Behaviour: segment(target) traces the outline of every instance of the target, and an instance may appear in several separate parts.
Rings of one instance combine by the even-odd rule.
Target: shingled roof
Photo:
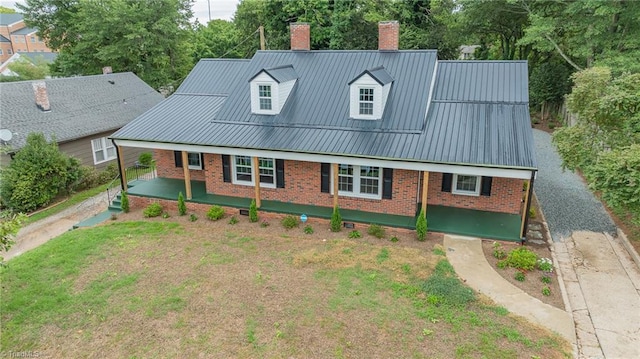
[[[36,106],[32,81],[0,83],[0,122],[3,129],[8,129],[15,134],[9,145],[14,149],[19,149],[24,145],[27,135],[33,132],[41,132],[50,138],[54,135],[58,142],[64,142],[107,131],[115,131],[142,114],[163,100],[162,96],[131,72],[105,75],[39,80],[46,83],[51,111],[44,112]]]
[[[377,159],[524,169],[536,169],[528,107],[527,62],[499,61],[472,62],[438,61],[435,50],[410,50],[403,51],[259,51],[250,61],[228,60],[201,60],[175,94],[114,134],[116,139],[323,154],[364,157]],[[298,80],[281,112],[276,115],[251,114],[249,79],[262,70],[292,65]],[[385,80],[394,79],[381,121],[349,119],[349,82],[361,74],[384,67]]]

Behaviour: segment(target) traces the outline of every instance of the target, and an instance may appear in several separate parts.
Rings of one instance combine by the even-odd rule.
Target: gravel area
[[[602,204],[589,190],[580,176],[568,170],[563,171],[560,158],[551,142],[551,136],[546,132],[534,129],[533,134],[539,171],[534,184],[534,189],[543,211],[550,230],[553,241],[560,242],[562,238],[570,236],[572,232],[580,230],[598,232],[606,232],[615,235],[616,231],[616,226],[604,208]]]

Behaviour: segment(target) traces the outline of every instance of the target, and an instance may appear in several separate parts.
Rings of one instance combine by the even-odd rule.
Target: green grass
[[[105,192],[107,188],[106,184],[94,188],[78,192],[68,197],[65,201],[34,214],[28,217],[27,222],[26,220],[25,225],[31,223],[41,220],[50,216],[58,213],[64,210],[80,203],[103,192]]]

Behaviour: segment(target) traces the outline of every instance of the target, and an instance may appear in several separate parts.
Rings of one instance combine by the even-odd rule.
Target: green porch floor
[[[428,227],[430,231],[512,241],[520,241],[520,216],[516,215],[432,205],[427,208]],[[135,186],[128,190],[128,194],[144,197],[177,200],[179,192],[186,193],[184,181],[179,179],[157,178],[149,181],[138,181]],[[345,209],[341,209],[341,214],[345,222],[374,223],[387,226],[414,229],[416,217],[385,214]],[[251,198],[243,198],[211,194],[206,192],[204,181],[192,181],[192,199],[186,202],[206,204],[215,204],[229,207],[242,208],[249,208]],[[333,208],[263,200],[260,210],[264,211],[299,215],[303,213],[310,217],[330,219]]]

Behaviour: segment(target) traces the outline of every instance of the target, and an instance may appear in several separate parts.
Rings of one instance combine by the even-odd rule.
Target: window
[[[342,195],[381,199],[381,193],[382,171],[380,167],[366,166],[360,166],[340,164],[338,168],[338,186],[339,194]]]
[[[8,49],[7,51],[9,55],[10,53],[10,56],[13,52],[12,49]]]
[[[459,174],[454,174],[453,183],[453,188],[452,193],[457,194],[465,195],[478,196],[480,192],[480,176],[465,175]]]
[[[252,157],[248,156],[235,156],[233,170],[234,170],[233,183],[249,185],[253,185],[253,166]],[[259,175],[261,187],[275,187],[276,182],[275,175],[275,162],[273,158],[258,158],[259,168]]]
[[[260,110],[271,110],[272,108],[271,89],[271,85],[260,85],[258,86],[259,98],[259,104]]]
[[[4,50],[0,49],[0,55],[3,55],[3,51]]]
[[[200,153],[188,152],[187,154],[188,164],[188,168],[191,169],[198,170],[202,170],[201,155]]]
[[[374,88],[359,88],[359,115],[373,115]]]
[[[34,42],[35,44],[36,40],[35,36],[31,36],[30,39],[33,44]]]
[[[112,142],[103,137],[103,138],[94,139],[91,141],[92,145],[93,154],[94,160],[94,164],[98,164],[103,162],[112,160],[116,158],[116,150]]]

